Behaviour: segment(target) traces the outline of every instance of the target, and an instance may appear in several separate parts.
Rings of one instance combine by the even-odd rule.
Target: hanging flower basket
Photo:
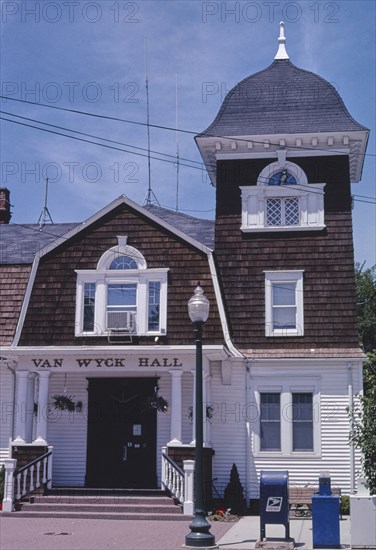
[[[210,422],[213,417],[214,413],[214,406],[212,405],[207,405],[206,408],[206,417],[209,422]],[[193,418],[193,406],[190,406],[188,407],[187,416],[191,422]]]
[[[147,398],[146,401],[146,406],[150,409],[165,413],[168,411],[168,403],[163,397],[158,395],[159,390],[159,386],[155,386],[153,395],[152,396]]]
[[[157,411],[165,413],[168,411],[168,402],[161,396],[153,396],[147,399],[147,404],[148,408],[157,410]]]
[[[63,411],[66,410],[70,412],[74,412],[76,408],[76,404],[73,396],[61,395],[55,395],[52,399],[54,400],[53,405],[55,409]]]

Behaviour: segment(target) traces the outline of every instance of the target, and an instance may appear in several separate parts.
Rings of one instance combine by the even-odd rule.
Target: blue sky
[[[371,131],[361,182],[352,186],[354,195],[376,197],[375,170],[375,2],[343,0],[334,2],[308,1],[167,1],[48,1],[1,1],[2,17],[1,69],[2,95],[49,105],[142,122],[146,119],[145,69],[144,43],[147,38],[150,103],[150,123],[175,128],[176,112],[176,74],[178,80],[179,128],[197,133],[205,129],[214,118],[227,92],[240,80],[268,66],[276,54],[280,20],[284,19],[288,53],[294,65],[320,74],[335,86],[352,116]],[[54,222],[82,221],[123,193],[142,205],[148,186],[147,158],[67,138],[3,121],[1,151],[2,185],[10,188],[14,223],[37,222],[44,203],[44,177],[50,180],[48,206]],[[2,110],[11,113],[141,148],[147,148],[146,127],[9,101],[1,101]],[[207,179],[190,161],[189,166],[181,166],[179,176],[179,209],[185,213],[204,218],[214,218],[215,192]],[[356,260],[376,264],[375,225],[376,211],[375,200],[357,197],[353,210]],[[164,157],[172,162],[151,161],[152,188],[160,204],[174,209],[176,204],[176,170],[172,158]],[[172,156],[176,153],[176,132],[151,128],[151,149]],[[179,137],[180,156],[197,162],[201,160],[192,134],[180,132]],[[23,119],[17,120],[24,123],[38,125]],[[125,145],[114,146],[130,150]]]

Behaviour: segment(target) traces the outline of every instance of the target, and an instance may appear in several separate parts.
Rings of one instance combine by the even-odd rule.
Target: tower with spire
[[[284,22],[280,22],[277,53],[270,66],[244,79],[229,92],[212,124],[195,139],[216,191],[215,250],[234,342],[249,360],[269,362],[271,358],[295,361],[306,358],[317,362],[307,370],[312,374],[335,355],[349,359],[358,353],[355,295],[350,183],[360,181],[369,131],[351,116],[335,88],[320,76],[295,66],[287,54]]]

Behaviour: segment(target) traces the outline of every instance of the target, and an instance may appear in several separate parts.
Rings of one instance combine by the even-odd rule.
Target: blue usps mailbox
[[[282,524],[285,528],[285,538],[290,539],[289,522],[288,485],[288,471],[270,471],[262,470],[260,477],[260,540],[262,541],[266,536],[265,528],[267,524]]]

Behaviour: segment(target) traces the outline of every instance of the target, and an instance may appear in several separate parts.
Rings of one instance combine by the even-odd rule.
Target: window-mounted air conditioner
[[[107,311],[107,326],[108,330],[113,332],[120,331],[126,331],[130,333],[136,333],[136,312],[132,311]]]

